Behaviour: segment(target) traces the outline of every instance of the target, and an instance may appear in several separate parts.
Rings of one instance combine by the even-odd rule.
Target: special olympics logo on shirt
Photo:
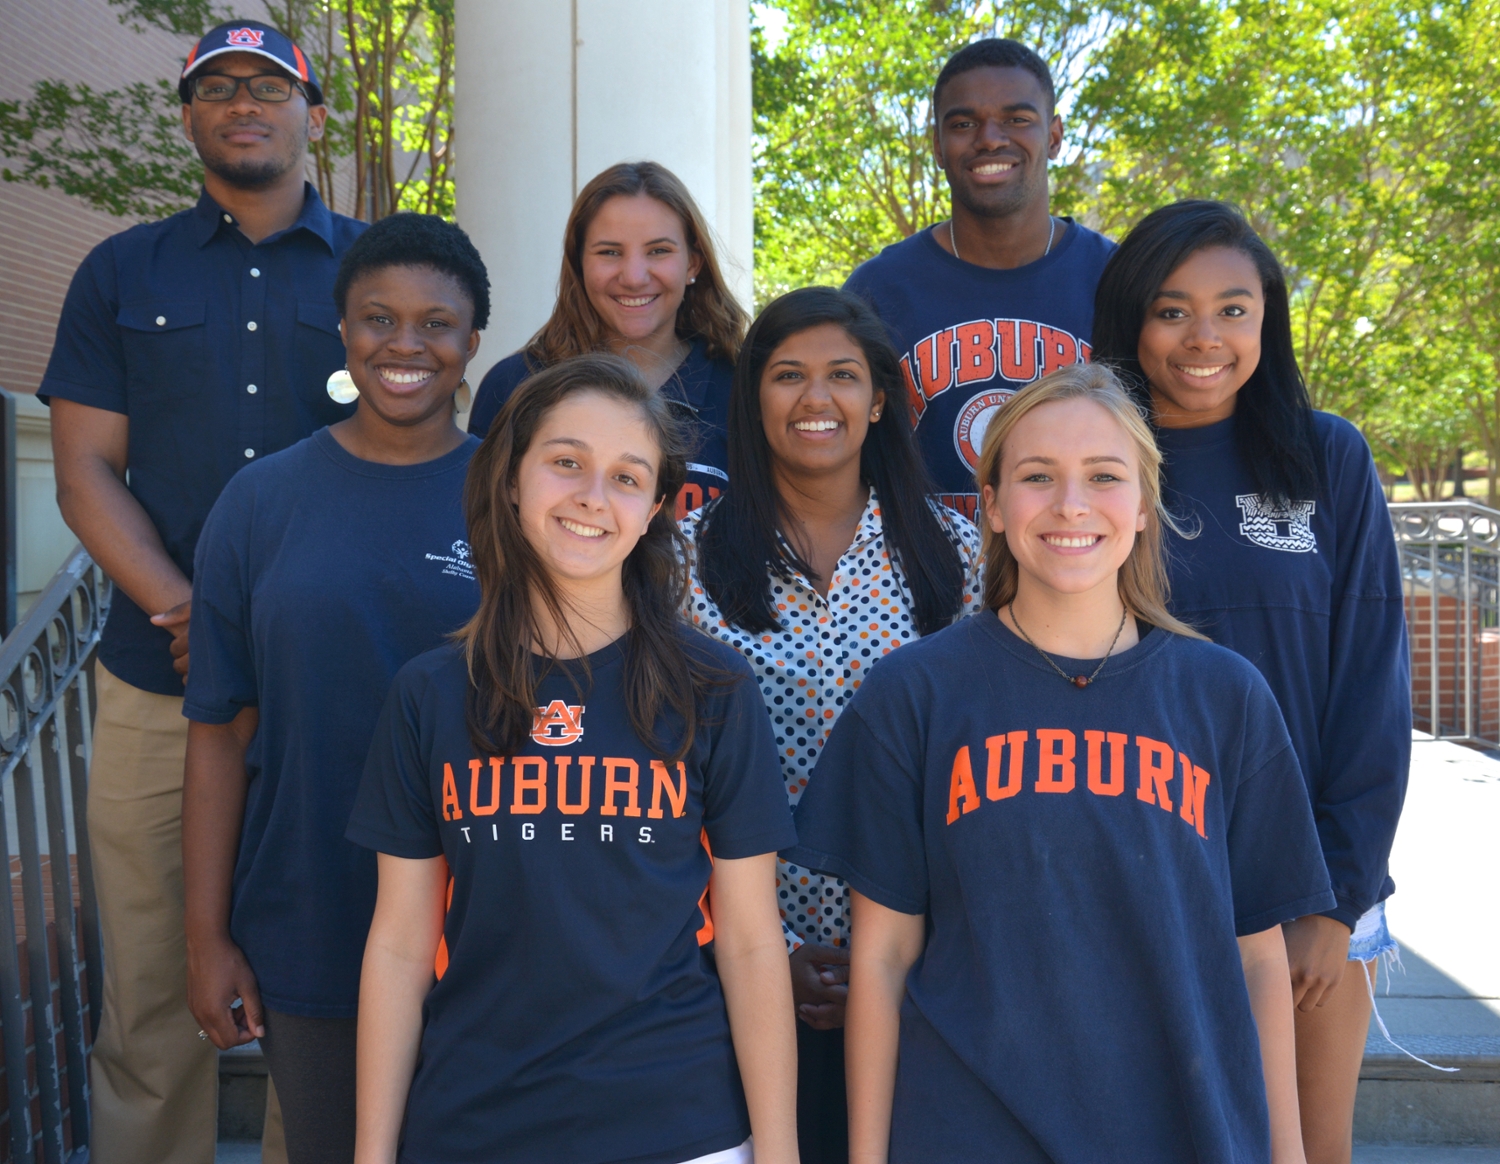
[[[264,35],[262,31],[248,27],[243,27],[230,30],[227,34],[227,45],[246,48],[258,48],[263,47]]]
[[[469,561],[471,554],[469,544],[463,540],[458,540],[453,543],[451,547],[452,552],[455,556],[464,561]]]
[[[977,469],[980,453],[987,428],[1000,409],[1015,393],[1016,389],[993,389],[981,393],[970,399],[960,411],[955,424],[954,435],[955,448],[959,456],[971,470]]]
[[[1279,504],[1271,502],[1259,494],[1237,495],[1235,499],[1244,519],[1239,526],[1240,534],[1256,545],[1269,549],[1298,553],[1317,552],[1316,539],[1309,522],[1315,510],[1315,501],[1301,501]]]
[[[585,705],[568,705],[560,700],[553,700],[546,708],[538,708],[530,735],[536,743],[546,746],[566,746],[577,742],[583,736],[582,717]]]

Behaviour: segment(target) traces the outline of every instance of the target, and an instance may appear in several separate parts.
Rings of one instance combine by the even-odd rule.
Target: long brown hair
[[[1136,535],[1130,554],[1118,572],[1118,591],[1129,613],[1154,626],[1189,638],[1207,638],[1168,611],[1169,586],[1162,532],[1164,526],[1186,536],[1163,505],[1161,491],[1161,454],[1141,411],[1109,368],[1099,364],[1074,364],[1046,376],[1019,391],[999,411],[986,430],[975,475],[981,494],[986,485],[998,491],[1004,442],[1026,415],[1045,404],[1076,399],[1089,400],[1109,412],[1130,437],[1137,454],[1146,528]],[[997,612],[1016,597],[1019,568],[1004,534],[991,530],[987,519],[981,522],[986,563],[984,587],[984,605]]]
[[[697,697],[723,679],[685,649],[681,611],[688,587],[684,539],[673,518],[672,503],[686,478],[686,439],[665,398],[650,388],[627,360],[606,353],[565,359],[522,382],[501,411],[472,460],[465,485],[465,505],[473,563],[481,593],[478,612],[455,636],[464,644],[471,683],[467,720],[472,743],[483,752],[503,755],[525,745],[534,724],[537,682],[560,660],[553,658],[538,677],[532,648],[542,641],[537,602],[542,604],[576,657],[566,668],[582,695],[588,666],[566,616],[565,603],[539,554],[527,539],[511,496],[521,461],[550,410],[575,393],[595,392],[637,407],[657,441],[660,452],[655,499],[661,507],[623,565],[623,587],[630,618],[624,669],[624,695],[633,729],[643,742],[671,753],[669,759],[678,760],[690,749],[698,721]],[[680,721],[681,735],[674,741],[656,740],[656,724],[665,711]],[[583,682],[572,672],[575,665],[583,671]]]
[[[583,247],[588,228],[604,203],[617,196],[648,195],[677,214],[683,226],[688,248],[702,261],[694,283],[688,286],[677,314],[676,331],[681,339],[703,338],[710,358],[734,362],[750,319],[731,294],[722,276],[708,224],[680,178],[657,162],[616,163],[593,178],[577,195],[565,227],[564,250],[556,302],[551,317],[528,343],[526,353],[531,367],[542,368],[568,357],[607,350],[609,342],[603,322],[589,300],[582,276]]]

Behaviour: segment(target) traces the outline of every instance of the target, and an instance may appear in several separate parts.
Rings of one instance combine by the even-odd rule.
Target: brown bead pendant
[[[1072,681],[1076,687],[1081,689],[1086,687],[1090,681],[1088,677],[1081,675],[1079,675],[1074,677]]]

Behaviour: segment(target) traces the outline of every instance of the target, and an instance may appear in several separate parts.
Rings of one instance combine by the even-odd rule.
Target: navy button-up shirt
[[[332,290],[339,259],[367,224],[329,211],[309,184],[302,211],[293,226],[252,245],[233,220],[205,191],[195,207],[154,223],[138,225],[104,241],[83,262],[70,285],[39,399],[56,397],[129,416],[128,486],[156,527],[168,554],[190,580],[198,533],[221,490],[238,469],[351,414],[354,407],[335,404],[326,393],[326,378],[345,361]],[[159,694],[182,695],[182,680],[172,671],[168,634],[117,589],[98,657],[113,674],[133,685]]]

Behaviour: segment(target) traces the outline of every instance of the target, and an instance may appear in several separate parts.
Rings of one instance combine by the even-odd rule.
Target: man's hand
[[[191,606],[191,598],[163,613],[152,616],[150,620],[153,624],[166,630],[173,636],[170,646],[174,670],[182,677],[185,685],[188,672],[189,656],[189,626]]]
[[[1293,1001],[1298,1010],[1308,1012],[1323,1005],[1338,986],[1347,966],[1351,931],[1345,924],[1321,915],[1309,915],[1284,924],[1283,929],[1291,978]]]
[[[798,1017],[815,1030],[835,1029],[844,1027],[849,973],[849,953],[847,949],[814,944],[806,942],[790,955],[793,995]]]
[[[239,947],[226,937],[203,941],[188,940],[188,1002],[191,1011],[211,1041],[222,1050],[248,1043],[264,1035],[263,1011],[255,976]]]

